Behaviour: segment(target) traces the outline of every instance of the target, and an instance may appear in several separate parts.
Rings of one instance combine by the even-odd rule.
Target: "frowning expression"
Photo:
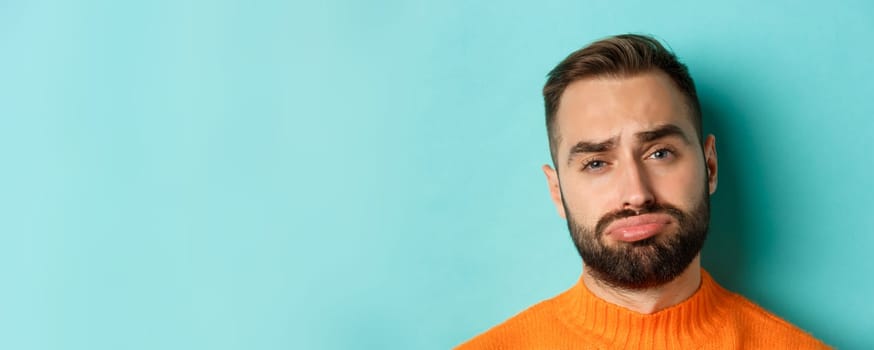
[[[572,233],[579,227],[574,238],[578,246],[587,243],[597,248],[614,254],[613,260],[626,255],[633,265],[652,270],[664,262],[655,258],[669,254],[670,244],[683,244],[684,235],[704,234],[709,216],[709,196],[716,188],[716,163],[715,138],[711,135],[701,142],[684,97],[666,74],[655,71],[627,77],[596,77],[580,80],[570,84],[563,93],[556,115],[556,169],[544,166],[553,199],[560,215],[568,220]],[[668,250],[658,252],[657,244]]]

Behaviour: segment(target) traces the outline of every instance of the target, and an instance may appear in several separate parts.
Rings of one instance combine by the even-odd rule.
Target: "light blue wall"
[[[784,1],[677,1],[658,5],[650,1],[383,1],[313,1],[302,3],[255,1],[19,1],[0,4],[0,349],[437,349],[450,347],[576,282],[581,263],[549,200],[539,166],[548,161],[540,91],[546,72],[568,53],[597,38],[623,32],[652,33],[665,40],[689,66],[698,84],[709,130],[718,134],[721,186],[715,197],[712,235],[705,252],[705,265],[725,284],[834,345],[848,349],[874,348],[874,204],[872,140],[874,129],[874,7],[870,2]]]

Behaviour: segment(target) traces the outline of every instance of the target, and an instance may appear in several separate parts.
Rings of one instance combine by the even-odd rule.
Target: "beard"
[[[579,253],[592,276],[601,281],[615,288],[630,290],[643,290],[663,285],[675,279],[688,267],[701,250],[706,239],[709,223],[710,210],[709,195],[706,186],[702,198],[694,207],[691,212],[685,212],[672,205],[664,203],[654,203],[636,211],[628,209],[620,210],[606,214],[598,222],[594,228],[586,227],[577,223],[565,205],[565,211],[569,230]],[[609,224],[616,220],[647,213],[663,213],[671,216],[676,220],[678,228],[673,232],[666,231],[651,237],[636,242],[615,242],[619,244],[611,246],[605,242],[604,231]]]

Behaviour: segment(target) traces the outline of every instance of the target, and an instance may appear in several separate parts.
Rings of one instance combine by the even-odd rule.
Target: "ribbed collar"
[[[587,339],[598,340],[604,347],[629,349],[640,348],[694,348],[705,342],[707,338],[719,333],[719,328],[726,322],[727,302],[732,294],[718,285],[707,272],[702,269],[700,287],[691,297],[676,305],[652,314],[641,314],[603,300],[591,293],[581,279],[573,287],[556,298],[557,314],[567,326]]]

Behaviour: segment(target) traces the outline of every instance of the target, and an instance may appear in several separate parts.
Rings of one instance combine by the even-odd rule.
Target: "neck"
[[[583,281],[588,290],[596,296],[608,302],[642,314],[651,314],[678,304],[692,296],[700,286],[701,280],[700,254],[692,262],[681,275],[666,284],[653,288],[641,290],[628,290],[615,288],[595,278],[584,267]]]

